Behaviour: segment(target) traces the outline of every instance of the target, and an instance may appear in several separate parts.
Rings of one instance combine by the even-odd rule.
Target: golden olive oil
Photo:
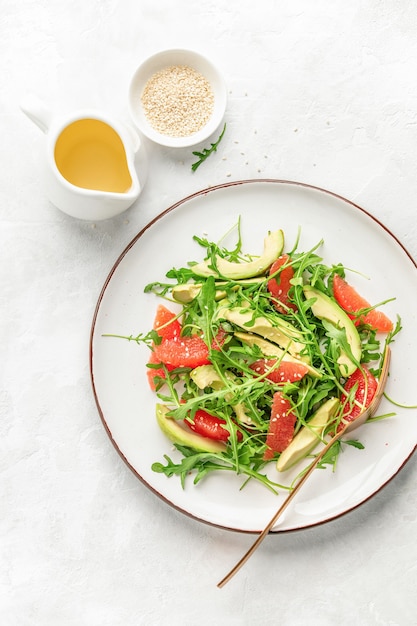
[[[67,181],[76,186],[87,189],[121,193],[127,192],[132,185],[132,181],[127,162],[125,150],[122,142],[116,131],[103,121],[95,119],[82,119],[72,123],[64,129],[58,138],[55,148],[55,162],[61,174]]]

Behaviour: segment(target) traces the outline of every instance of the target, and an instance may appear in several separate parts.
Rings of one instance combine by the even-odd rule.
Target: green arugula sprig
[[[214,152],[216,151],[225,133],[226,129],[226,123],[225,123],[222,131],[218,139],[215,143],[211,143],[211,147],[209,149],[205,148],[201,151],[193,151],[192,154],[198,157],[198,161],[194,162],[191,167],[192,171],[196,171],[199,166]]]
[[[333,473],[336,469],[337,461],[338,461],[340,454],[343,450],[344,445],[349,445],[358,449],[362,451],[365,447],[360,441],[356,440],[343,440],[343,441],[339,439],[329,448],[320,461],[317,465],[317,468],[321,469],[325,469],[327,465],[331,466]]]
[[[277,495],[279,489],[288,489],[288,487],[273,481],[265,474],[258,471],[267,464],[261,460],[254,464],[253,457],[249,453],[244,456],[251,457],[250,461],[245,463],[242,459],[239,465],[239,471],[237,472],[237,466],[232,458],[221,457],[217,454],[206,452],[196,452],[185,446],[175,444],[175,446],[183,456],[179,463],[175,463],[168,455],[163,455],[166,461],[165,465],[158,462],[152,464],[152,470],[158,473],[162,473],[169,477],[177,474],[180,478],[183,489],[187,478],[191,473],[195,473],[193,484],[197,484],[212,471],[231,471],[246,476],[246,479],[241,488],[243,488],[248,479],[252,478],[257,480]],[[258,454],[254,448],[253,454]]]

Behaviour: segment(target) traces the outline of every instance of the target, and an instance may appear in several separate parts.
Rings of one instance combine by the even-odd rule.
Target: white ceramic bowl
[[[227,99],[226,86],[221,75],[214,65],[206,58],[200,54],[193,51],[181,49],[174,49],[160,52],[150,57],[139,66],[132,78],[129,91],[129,108],[132,119],[140,132],[151,140],[163,146],[183,148],[196,145],[204,141],[218,129],[223,119],[226,107]],[[212,114],[207,123],[195,133],[189,135],[176,137],[158,132],[147,119],[141,99],[146,84],[154,74],[170,66],[184,66],[188,66],[203,75],[210,84],[214,97],[214,105]]]

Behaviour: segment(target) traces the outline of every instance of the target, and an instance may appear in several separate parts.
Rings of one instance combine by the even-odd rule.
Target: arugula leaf
[[[183,456],[179,463],[175,463],[171,458],[164,454],[166,465],[159,463],[153,463],[151,467],[154,472],[163,473],[168,477],[175,475],[179,476],[181,480],[181,485],[184,489],[186,480],[194,471],[193,483],[197,484],[209,473],[213,471],[231,471],[236,473],[236,463],[231,459],[223,455],[206,452],[195,452],[191,448],[177,444],[175,446]],[[253,479],[258,481],[276,494],[278,488],[285,489],[289,488],[273,481],[260,471],[265,464],[265,462],[254,460],[249,454],[246,458],[251,460],[245,463],[241,461],[239,464],[239,470],[237,473],[247,477],[242,487],[246,484],[248,479]]]
[[[192,154],[198,157],[198,161],[194,162],[191,167],[192,171],[196,171],[199,166],[214,152],[216,151],[225,133],[226,129],[226,123],[225,123],[222,131],[219,137],[215,143],[211,143],[210,149],[204,148],[201,153],[200,151],[193,151]]]
[[[339,439],[331,446],[317,465],[317,469],[325,469],[327,465],[332,466],[333,473],[336,469],[337,462],[344,445],[349,445],[356,448],[361,450],[364,449],[364,445],[357,440],[341,440]]]

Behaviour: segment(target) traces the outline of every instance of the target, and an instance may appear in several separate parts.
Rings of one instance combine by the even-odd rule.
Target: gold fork
[[[217,585],[221,589],[239,570],[246,562],[254,552],[269,532],[278,519],[288,506],[300,489],[311,475],[318,464],[333,444],[341,438],[347,432],[356,428],[365,422],[377,409],[382,398],[389,370],[390,359],[391,355],[390,349],[387,345],[385,349],[384,359],[378,386],[377,391],[370,405],[363,411],[352,421],[345,424],[343,428],[332,437],[326,445],[315,458],[305,474],[301,477],[294,488],[289,494],[281,506],[271,519],[250,548],[232,569]]]

